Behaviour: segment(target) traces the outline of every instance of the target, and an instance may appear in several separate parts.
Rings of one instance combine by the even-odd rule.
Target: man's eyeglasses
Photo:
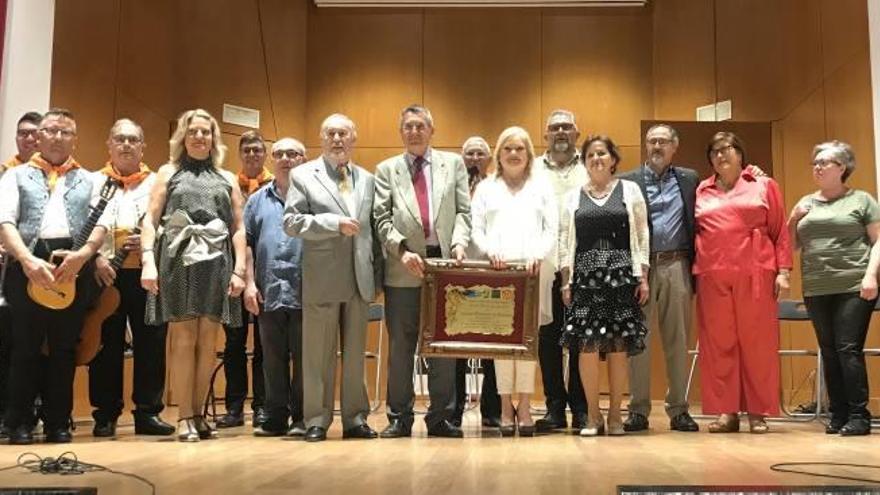
[[[113,135],[111,139],[115,144],[122,145],[126,143],[130,143],[132,145],[137,145],[142,143],[143,141],[141,137],[136,135],[131,135],[117,134]]]
[[[38,130],[36,129],[18,129],[16,132],[16,136],[19,138],[36,137]]]
[[[287,150],[277,150],[272,153],[272,156],[276,159],[282,159],[285,157],[292,160],[306,156],[297,150],[289,149]]]
[[[60,135],[62,138],[67,139],[72,137],[76,134],[73,130],[61,128],[40,128],[39,131],[43,134],[49,137],[55,137]]]
[[[249,146],[241,148],[241,153],[244,155],[261,155],[265,153],[265,148],[258,146]]]
[[[648,144],[652,146],[660,146],[662,147],[670,145],[673,141],[668,139],[662,138],[652,138],[647,141]]]

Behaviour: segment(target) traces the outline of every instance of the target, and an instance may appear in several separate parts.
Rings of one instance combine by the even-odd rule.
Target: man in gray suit
[[[407,152],[379,163],[376,172],[376,196],[373,209],[378,237],[385,249],[385,277],[386,311],[389,334],[389,370],[386,407],[390,425],[380,434],[384,438],[407,437],[411,435],[414,399],[413,378],[414,355],[418,339],[420,315],[420,290],[424,269],[424,258],[442,257],[463,260],[470,237],[471,220],[467,169],[459,155],[433,149],[430,144],[434,129],[430,110],[413,104],[402,111],[400,121],[400,133]],[[430,407],[425,419],[429,436],[461,438],[462,430],[450,423],[455,407],[455,359],[428,359],[428,380]]]
[[[698,431],[698,425],[689,414],[686,394],[687,376],[687,337],[691,327],[692,305],[691,265],[694,253],[694,212],[695,196],[699,178],[695,170],[671,165],[672,159],[677,149],[679,140],[677,132],[670,125],[658,124],[648,130],[645,141],[648,161],[637,169],[621,174],[620,178],[636,182],[640,187],[649,207],[649,227],[651,231],[651,268],[649,276],[650,296],[644,310],[650,326],[656,312],[659,325],[652,326],[651,331],[659,330],[665,357],[668,389],[665,403],[671,430],[690,432]],[[629,415],[623,429],[632,432],[646,430],[651,409],[650,388],[651,349],[649,345],[644,352],[629,359],[630,393]]]
[[[371,219],[374,194],[374,178],[366,170],[351,162],[351,155],[357,135],[354,123],[346,115],[334,114],[325,119],[321,126],[322,156],[292,170],[285,208],[284,227],[286,234],[303,238],[302,280],[303,292],[303,403],[306,441],[323,441],[333,417],[337,344],[341,332],[342,352],[342,368],[341,401],[344,438],[376,438],[376,432],[366,423],[370,408],[364,380],[364,353],[369,304],[376,297],[376,272],[380,258],[378,243],[374,242]]]

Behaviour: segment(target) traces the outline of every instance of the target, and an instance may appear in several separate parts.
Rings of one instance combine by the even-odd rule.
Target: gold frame
[[[465,261],[459,266],[455,260],[443,259],[425,259],[425,273],[422,284],[420,307],[420,323],[419,354],[424,357],[476,358],[527,360],[536,360],[538,348],[539,296],[539,276],[527,274],[525,265],[521,263],[510,263],[505,270],[496,270],[491,268],[488,261]],[[515,343],[475,342],[436,340],[437,330],[437,306],[446,302],[433,300],[442,275],[466,273],[475,276],[484,276],[494,280],[503,279],[524,279],[525,291],[522,306],[522,339]]]

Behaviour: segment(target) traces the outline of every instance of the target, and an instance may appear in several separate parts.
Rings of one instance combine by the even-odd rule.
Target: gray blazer
[[[356,212],[350,212],[339,194],[337,182],[328,175],[323,156],[294,168],[290,173],[290,185],[287,195],[283,223],[287,235],[303,238],[302,281],[304,303],[344,302],[348,300],[354,288],[339,282],[354,279],[361,298],[367,302],[373,302],[377,293],[377,284],[381,283],[381,248],[373,235],[372,210],[374,194],[374,177],[360,166],[351,163],[355,200],[358,207]],[[349,246],[352,239],[339,232],[339,217],[353,217],[359,221],[361,227],[358,235],[353,237],[354,247]]]
[[[692,169],[670,165],[671,172],[676,176],[679,186],[685,210],[685,226],[689,241],[691,262],[693,261],[694,255],[695,215],[695,205],[696,189],[699,184],[700,180],[697,172]],[[638,184],[647,204],[648,202],[644,173],[645,164],[635,169],[619,174],[619,178],[629,180]],[[649,231],[653,236],[653,226],[651,222],[650,205],[648,203],[648,219]]]
[[[382,161],[376,168],[376,194],[373,209],[378,237],[386,252],[385,269],[385,285],[393,287],[419,287],[422,281],[408,272],[400,260],[400,244],[405,241],[408,249],[424,257],[426,253],[426,243],[418,204],[405,153]],[[469,244],[471,227],[470,200],[467,171],[461,157],[454,153],[431,149],[432,198],[434,223],[443,257],[449,257],[453,246],[458,245],[466,248]]]

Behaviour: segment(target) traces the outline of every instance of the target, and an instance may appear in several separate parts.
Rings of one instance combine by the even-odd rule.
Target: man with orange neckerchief
[[[146,325],[144,315],[147,292],[141,287],[140,236],[133,233],[148,205],[150,192],[157,176],[142,162],[145,146],[143,129],[130,119],[120,119],[112,126],[107,143],[110,159],[104,168],[94,174],[93,178],[99,186],[110,176],[121,184],[114,197],[111,214],[113,235],[108,235],[97,257],[95,276],[100,286],[115,286],[120,295],[120,303],[115,312],[104,321],[101,330],[102,348],[89,365],[89,396],[95,422],[93,432],[94,437],[115,437],[117,419],[123,410],[123,370],[126,324],[130,325],[134,352],[132,397],[134,405],[135,433],[141,435],[170,435],[176,430],[158,416],[163,409],[167,326]],[[114,260],[117,252],[124,256],[124,260]],[[117,271],[112,264],[122,262]]]
[[[45,440],[51,443],[71,442],[70,418],[73,402],[73,385],[75,365],[75,350],[86,308],[85,294],[93,283],[88,263],[103,241],[108,224],[106,213],[97,221],[98,225],[81,248],[70,252],[75,236],[79,235],[88,220],[91,204],[98,190],[88,174],[71,156],[76,144],[76,124],[72,114],[64,109],[53,109],[46,113],[39,126],[39,150],[26,165],[13,168],[0,179],[0,238],[15,262],[10,262],[4,288],[12,313],[12,332],[13,342],[9,380],[9,406],[5,417],[11,444],[32,444],[32,409],[42,362],[39,358],[44,341],[48,346],[48,358],[45,362],[46,390],[44,394]],[[70,307],[60,310],[48,309],[32,300],[25,289],[29,281],[43,288],[57,282],[76,282],[77,295]],[[54,253],[64,259],[56,265],[49,261]]]

